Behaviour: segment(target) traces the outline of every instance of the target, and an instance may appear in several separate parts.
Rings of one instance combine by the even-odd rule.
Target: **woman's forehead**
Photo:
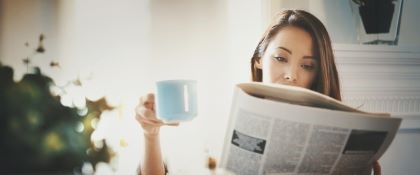
[[[270,42],[269,44],[270,50],[274,51],[275,50],[282,50],[290,53],[291,54],[302,54],[306,56],[312,56],[313,54],[313,41],[311,35],[307,32],[301,28],[288,26],[280,30],[273,38]]]

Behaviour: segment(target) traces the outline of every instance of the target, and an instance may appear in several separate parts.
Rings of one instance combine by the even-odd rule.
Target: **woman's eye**
[[[306,65],[304,64],[300,66],[303,67],[301,68],[308,70],[313,70],[314,68],[314,66],[312,65]]]
[[[287,59],[283,57],[274,57],[277,61],[282,62],[287,62]]]

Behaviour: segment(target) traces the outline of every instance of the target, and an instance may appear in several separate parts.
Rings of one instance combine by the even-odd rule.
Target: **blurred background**
[[[154,92],[155,81],[169,79],[194,79],[198,80],[199,98],[199,115],[194,121],[183,123],[177,127],[162,127],[161,132],[161,143],[165,158],[170,168],[179,173],[199,172],[204,167],[207,154],[218,158],[221,154],[234,85],[237,83],[250,81],[250,58],[265,28],[275,13],[285,8],[295,8],[308,10],[319,18],[326,26],[332,38],[342,81],[344,101],[350,105],[357,106],[365,104],[361,109],[383,112],[390,112],[398,116],[406,118],[409,124],[403,124],[403,143],[397,150],[407,149],[412,152],[396,153],[391,156],[407,159],[399,164],[401,174],[409,174],[415,172],[419,161],[412,153],[419,137],[420,91],[420,52],[420,25],[416,15],[420,2],[415,0],[404,0],[397,16],[395,36],[392,43],[366,45],[361,38],[367,34],[360,34],[360,22],[357,17],[352,0],[318,0],[314,1],[270,0],[80,0],[0,0],[0,64],[13,68],[13,81],[20,82],[26,73],[34,73],[33,67],[39,67],[42,74],[50,78],[55,83],[50,92],[60,96],[59,101],[61,105],[81,111],[87,108],[86,101],[97,101],[104,98],[112,110],[101,110],[97,118],[91,140],[104,140],[114,153],[109,164],[102,164],[96,174],[134,174],[142,156],[143,142],[142,130],[134,117],[134,108],[145,93]],[[84,123],[75,125],[77,130],[82,130],[87,127]],[[403,107],[388,108],[401,103]],[[39,52],[40,43],[45,51]],[[390,169],[387,173],[394,174]]]

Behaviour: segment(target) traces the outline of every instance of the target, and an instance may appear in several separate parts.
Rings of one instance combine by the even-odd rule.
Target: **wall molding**
[[[420,96],[390,96],[392,95],[384,96],[376,96],[372,94],[369,96],[355,96],[349,95],[343,99],[344,102],[354,107],[364,110],[372,111],[377,112],[386,112],[391,113],[395,115],[416,115],[417,113],[420,118]]]
[[[420,88],[420,71],[420,48],[411,48],[391,46],[358,45],[338,44],[334,44],[334,52],[340,73],[341,79],[351,81],[352,85],[356,84],[357,88],[365,84],[361,80],[365,80],[381,83],[386,87],[411,88]]]
[[[412,48],[393,46],[363,45],[341,44],[334,44],[333,47],[342,87],[343,101],[347,104],[365,111],[378,112],[386,112],[395,117],[401,117],[404,121],[400,129],[420,129],[420,48]]]

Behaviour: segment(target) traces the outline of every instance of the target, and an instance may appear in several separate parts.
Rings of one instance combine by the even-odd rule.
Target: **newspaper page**
[[[371,164],[380,158],[391,143],[399,127],[401,119],[386,117],[382,115],[359,112],[354,112],[327,109],[316,107],[298,105],[275,100],[253,96],[244,91],[239,85],[235,90],[227,132],[221,160],[221,167],[231,171],[238,175],[255,175],[324,174],[351,174],[366,175],[371,173]]]

